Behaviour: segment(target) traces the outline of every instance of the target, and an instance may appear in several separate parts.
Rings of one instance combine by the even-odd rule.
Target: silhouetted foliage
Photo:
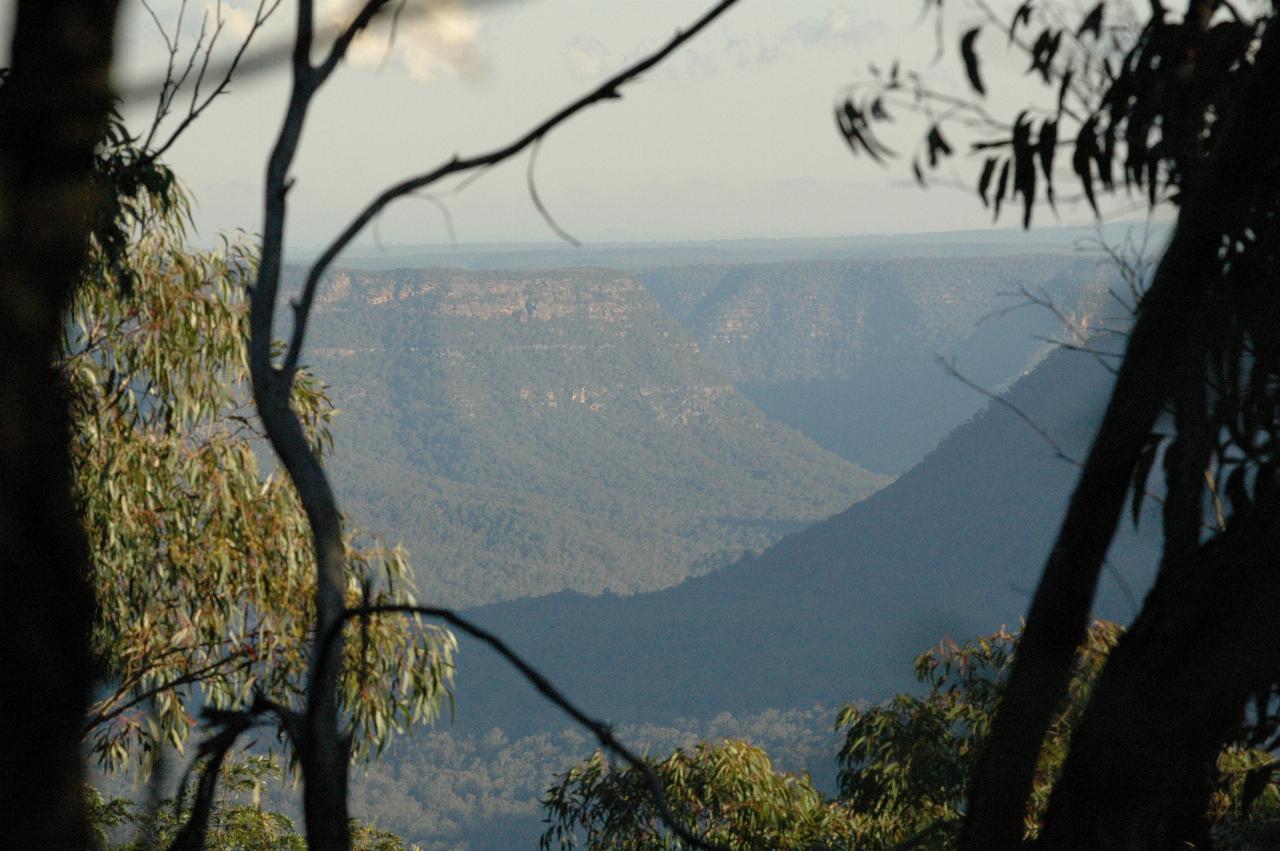
[[[1129,487],[1142,489],[1164,443],[1164,550],[1157,587],[1107,665],[1053,796],[1040,842],[1050,848],[1139,837],[1151,846],[1208,843],[1207,814],[1211,785],[1206,768],[1225,744],[1239,738],[1239,716],[1251,695],[1265,707],[1280,678],[1280,655],[1257,648],[1273,641],[1271,619],[1248,614],[1260,596],[1272,592],[1260,554],[1280,536],[1276,444],[1280,413],[1280,301],[1276,290],[1279,129],[1272,100],[1280,75],[1274,4],[1255,3],[1247,11],[1217,0],[1190,0],[1178,21],[1157,1],[1144,21],[1125,3],[1098,3],[1072,23],[1058,3],[1027,0],[1006,21],[982,0],[969,4],[1028,58],[1049,102],[1017,109],[1013,120],[994,117],[983,97],[992,87],[981,75],[974,31],[961,35],[959,52],[975,96],[955,96],[930,89],[919,74],[877,74],[840,105],[841,129],[852,148],[882,160],[886,149],[871,139],[888,105],[921,111],[927,122],[922,145],[931,171],[942,161],[941,125],[971,134],[970,152],[984,157],[977,194],[999,214],[1002,202],[1021,196],[1024,227],[1040,197],[1053,205],[1057,148],[1070,145],[1073,177],[1095,213],[1104,194],[1141,192],[1148,207],[1167,203],[1179,209],[1178,226],[1141,302],[1114,394],[1029,613],[1026,637],[986,754],[976,765],[964,844],[972,848],[1012,845],[1025,815],[1038,750],[1069,679],[1070,647],[1080,640],[1099,571]],[[1150,672],[1189,655],[1196,640],[1217,642],[1172,675],[1149,682]],[[1167,442],[1153,427],[1163,409],[1171,408],[1176,432]],[[941,32],[943,3],[931,0]],[[925,172],[918,152],[912,166],[922,181]],[[1223,622],[1245,625],[1224,635]]]

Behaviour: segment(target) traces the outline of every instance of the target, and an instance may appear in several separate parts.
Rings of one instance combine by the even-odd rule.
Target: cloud
[[[380,66],[390,58],[418,80],[429,81],[442,76],[475,76],[487,69],[487,57],[479,45],[480,23],[460,0],[409,0],[393,24],[392,15],[385,15],[373,26],[358,36],[349,49],[348,60],[358,66]],[[336,29],[344,25],[360,4],[349,0],[330,0],[325,6],[328,22]]]
[[[599,77],[606,71],[611,69],[616,63],[614,54],[603,42],[591,36],[580,34],[570,39],[565,48],[565,58],[571,72],[575,78],[593,80]]]

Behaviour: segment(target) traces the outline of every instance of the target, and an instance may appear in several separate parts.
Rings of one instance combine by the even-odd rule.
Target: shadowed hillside
[[[669,312],[683,323],[715,364],[770,417],[795,427],[826,448],[877,471],[896,475],[916,463],[952,429],[980,409],[981,399],[947,375],[937,362],[938,355],[953,359],[968,377],[986,387],[1005,387],[1050,349],[1044,340],[1070,334],[1059,317],[1043,307],[1025,305],[1021,289],[1051,300],[1078,328],[1097,321],[1100,314],[1119,309],[1106,292],[1115,283],[1113,270],[1095,257],[1028,253],[1020,256],[863,258],[645,269],[637,275]]]
[[[854,698],[879,699],[910,685],[908,660],[946,634],[967,638],[1016,621],[1024,611],[1074,479],[1075,469],[1013,412],[995,403],[952,434],[918,466],[872,497],[807,530],[788,536],[761,556],[661,592],[627,597],[562,594],[481,608],[470,614],[505,638],[589,710],[623,722],[838,702]],[[1010,390],[1009,400],[1046,428],[1067,454],[1082,454],[1108,390],[1110,375],[1088,355],[1059,350]],[[477,644],[463,641],[457,706],[460,723],[504,727],[510,733],[556,726],[556,715]],[[1114,548],[1099,611],[1124,620],[1132,611],[1117,574],[1140,595],[1155,551],[1126,530]]]

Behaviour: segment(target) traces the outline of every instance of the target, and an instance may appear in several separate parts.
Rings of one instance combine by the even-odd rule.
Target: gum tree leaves
[[[871,125],[866,113],[855,105],[851,99],[847,99],[836,110],[835,114],[837,125],[850,148],[856,154],[863,150],[878,163],[883,164],[884,158],[894,156],[893,152],[877,140],[871,129]],[[881,115],[885,115],[882,105],[878,110]]]
[[[987,157],[979,178],[977,190],[984,207],[990,207],[991,202],[988,196],[991,182],[994,175],[998,160],[996,157]]]
[[[1087,34],[1092,34],[1095,39],[1101,36],[1102,27],[1105,2],[1099,2],[1086,16],[1079,27],[1076,32],[1076,37],[1080,38]]]
[[[1218,15],[1203,31],[1167,21],[1156,12],[1145,26],[1125,27],[1126,18],[1109,12],[1106,0],[1096,0],[1081,9],[1080,18],[1067,22],[1059,5],[1023,0],[1006,24],[981,3],[972,4],[987,20],[963,29],[957,42],[966,80],[963,94],[940,90],[909,71],[889,77],[873,72],[872,91],[856,104],[851,98],[836,111],[841,130],[851,148],[881,162],[890,152],[873,134],[874,124],[903,109],[917,113],[926,123],[910,169],[922,186],[955,147],[981,156],[976,195],[996,216],[1010,197],[1019,199],[1024,227],[1029,225],[1037,200],[1057,211],[1060,189],[1055,172],[1061,147],[1069,148],[1071,172],[1094,216],[1101,215],[1099,195],[1122,188],[1142,191],[1149,207],[1167,201],[1178,204],[1186,175],[1206,158],[1222,125],[1218,117],[1229,105],[1252,64],[1252,50],[1268,16]],[[1007,30],[1009,48],[1027,57],[1026,74],[1045,85],[1044,99],[1011,121],[984,101],[993,86],[990,67],[983,64],[981,32],[988,25]],[[930,0],[927,10],[935,14],[941,4]]]
[[[960,51],[969,83],[977,93],[984,96],[986,92],[980,73],[978,57],[975,48],[975,42],[981,31],[982,27],[976,27],[963,34],[960,43]]]
[[[1024,227],[1029,227],[1036,194],[1036,167],[1035,160],[1036,152],[1031,143],[1032,126],[1024,111],[1015,121],[1011,143],[1013,151],[1014,171],[1013,196],[1022,195],[1024,204],[1023,223]]]
[[[1031,51],[1031,64],[1027,72],[1036,71],[1040,73],[1045,83],[1048,84],[1052,82],[1054,74],[1052,64],[1061,46],[1062,40],[1062,31],[1046,28],[1040,34],[1032,46]]]
[[[315,581],[310,530],[294,489],[281,477],[260,469],[247,380],[248,308],[244,285],[256,266],[256,247],[248,241],[225,241],[213,251],[187,249],[182,198],[160,205],[142,191],[122,254],[114,257],[96,246],[69,316],[60,367],[73,412],[72,448],[77,499],[92,553],[92,579],[98,606],[91,643],[104,675],[82,732],[88,748],[109,769],[140,759],[143,771],[162,743],[182,749],[199,709],[245,706],[259,693],[285,706],[299,707],[305,686]],[[437,716],[451,680],[453,637],[438,628],[387,618],[369,621],[363,641],[348,644],[342,696],[357,754],[380,749],[394,729]],[[345,591],[349,602],[411,602],[413,579],[403,551],[349,540]],[[332,406],[314,375],[300,373],[292,400],[314,447],[327,452]]]
[[[1029,24],[1033,8],[1033,4],[1032,0],[1025,0],[1015,11],[1009,26],[1009,43],[1011,46],[1016,38],[1019,26],[1025,26]]]
[[[1053,178],[1053,169],[1058,140],[1057,135],[1058,118],[1045,120],[1040,127],[1036,149],[1045,181],[1045,192],[1046,198],[1052,208],[1056,209]]]

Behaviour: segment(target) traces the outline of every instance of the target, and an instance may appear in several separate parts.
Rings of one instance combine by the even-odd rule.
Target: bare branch
[[[335,40],[325,60],[315,68],[315,85],[319,86],[325,81],[345,55],[355,37],[370,24],[375,18],[392,0],[365,0],[364,4],[353,20],[343,29]]]
[[[485,153],[463,158],[457,156],[429,171],[391,186],[373,199],[323,252],[309,271],[295,315],[295,325],[282,369],[287,375],[296,369],[317,287],[324,272],[340,253],[381,210],[397,199],[432,185],[445,177],[494,165],[510,158],[541,139],[566,120],[596,103],[621,98],[620,89],[660,63],[739,1],[721,0],[686,30],[679,31],[665,46],[610,78],[594,89],[561,109],[510,143]]]
[[[260,0],[252,24],[237,48],[231,60],[219,73],[219,82],[205,97],[200,97],[201,86],[208,72],[215,43],[224,25],[219,4],[219,13],[214,32],[204,50],[201,66],[194,83],[187,114],[168,136],[164,142],[154,149],[149,149],[158,123],[153,128],[145,146],[148,160],[154,160],[165,154],[195,120],[206,110],[215,99],[226,93],[233,77],[241,66],[242,60],[250,44],[263,26],[279,7],[282,0]],[[192,57],[193,61],[197,51],[193,51]]]
[[[239,714],[225,719],[222,730],[201,744],[197,758],[206,760],[199,779],[189,818],[178,833],[169,847],[169,851],[201,851],[205,846],[205,839],[220,770],[227,754],[235,744],[236,740],[255,722],[251,714]],[[186,777],[182,784],[183,790],[175,799],[175,807],[180,807],[185,795]]]
[[[959,371],[954,361],[949,361],[939,355],[936,360],[948,375],[987,398],[992,402],[1001,406],[1013,413],[1045,441],[1056,457],[1078,468],[1083,465],[1079,460],[1067,454],[1050,434],[1045,427],[1033,419],[1004,395],[996,393],[983,387],[970,379]]]
[[[615,737],[611,728],[607,723],[592,718],[563,695],[552,683],[497,636],[448,609],[414,605],[370,605],[345,610],[341,619],[320,641],[320,658],[329,659],[331,647],[345,623],[356,618],[364,619],[381,614],[398,614],[417,615],[439,619],[489,646],[509,663],[544,697],[593,734],[602,747],[616,754],[643,776],[653,803],[661,819],[687,846],[705,851],[729,851],[723,847],[695,835],[670,810],[661,781],[643,758],[633,752]]]
[[[526,177],[528,190],[532,201],[547,225],[564,241],[576,247],[580,247],[582,243],[561,227],[555,220],[540,198],[536,185],[535,173],[537,157],[541,144],[541,138],[533,143],[531,147]]]

